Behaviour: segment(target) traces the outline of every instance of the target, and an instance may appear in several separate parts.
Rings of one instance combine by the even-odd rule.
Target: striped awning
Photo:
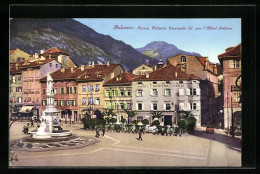
[[[33,106],[22,106],[21,110],[18,112],[23,113],[28,113],[35,107]]]

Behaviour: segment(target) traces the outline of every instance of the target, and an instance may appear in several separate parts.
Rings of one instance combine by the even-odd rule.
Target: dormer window
[[[166,81],[166,84],[170,84],[170,82],[168,81]]]
[[[138,84],[142,84],[142,82],[138,82]]]
[[[141,75],[145,75],[145,72],[141,72]]]
[[[142,68],[145,69],[145,67]]]
[[[183,83],[183,81],[179,81],[179,83]]]
[[[157,84],[157,82],[153,82],[153,84]]]
[[[181,56],[181,62],[186,62],[186,56]]]

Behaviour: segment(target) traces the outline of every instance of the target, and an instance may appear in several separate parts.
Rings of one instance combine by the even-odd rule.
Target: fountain
[[[48,73],[47,78],[47,94],[46,92],[47,100],[47,104],[46,108],[43,112],[41,118],[41,122],[40,126],[37,131],[31,131],[30,133],[34,139],[45,139],[53,137],[61,137],[68,136],[72,135],[72,131],[68,130],[55,131],[55,128],[61,127],[61,125],[59,119],[58,112],[54,105],[54,100],[53,83],[52,85],[53,80],[50,74],[51,73]]]

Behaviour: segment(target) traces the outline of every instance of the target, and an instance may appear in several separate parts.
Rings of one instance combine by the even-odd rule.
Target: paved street
[[[106,132],[105,137],[101,136],[99,139],[100,142],[80,149],[71,149],[52,151],[34,152],[20,151],[16,151],[19,156],[19,160],[10,162],[10,166],[88,166],[92,167],[99,166],[103,166],[107,167],[112,166],[190,166],[241,166],[241,157],[240,138],[235,138],[233,139],[219,131],[214,134],[206,134],[204,129],[202,128],[195,131],[194,135],[189,135],[180,137],[155,135],[147,133],[143,135],[143,141],[137,141],[138,134]],[[82,136],[92,136],[94,139],[95,131],[88,131],[81,129],[83,125],[64,125],[64,129],[71,129],[75,135]],[[21,130],[25,122],[17,122],[10,128],[10,141],[24,137]]]

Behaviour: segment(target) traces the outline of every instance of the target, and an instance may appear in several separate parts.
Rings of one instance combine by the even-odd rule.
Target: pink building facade
[[[224,116],[224,128],[229,129],[231,129],[230,128],[232,124],[232,114],[233,116],[233,121],[234,121],[236,125],[240,123],[236,122],[240,119],[235,117],[241,116],[241,99],[240,101],[241,96],[241,89],[238,87],[241,86],[241,44],[240,44],[235,47],[231,47],[227,48],[225,53],[219,55],[218,58],[223,68],[223,84]],[[231,100],[232,97],[232,102]]]

